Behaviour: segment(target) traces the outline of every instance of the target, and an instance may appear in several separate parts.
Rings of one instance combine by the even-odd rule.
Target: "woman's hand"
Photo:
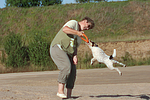
[[[80,38],[81,36],[82,38],[84,31],[78,31],[77,34]]]
[[[76,66],[78,62],[77,56],[76,54],[73,58],[73,61]]]

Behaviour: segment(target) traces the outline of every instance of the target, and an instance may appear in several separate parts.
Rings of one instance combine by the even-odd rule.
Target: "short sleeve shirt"
[[[75,30],[79,30],[79,26],[77,21],[75,20],[71,20],[67,22],[60,30],[56,35],[51,44],[53,46],[56,44],[60,44],[63,50],[69,53],[69,54],[73,54],[73,53],[81,43],[82,39],[81,41],[81,37],[77,36],[78,35],[67,34],[62,31],[63,27],[67,26]]]

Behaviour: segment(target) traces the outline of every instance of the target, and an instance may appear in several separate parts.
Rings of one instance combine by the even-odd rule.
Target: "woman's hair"
[[[88,23],[92,23],[91,24],[89,28],[90,29],[92,29],[95,25],[94,21],[90,18],[89,17],[85,17],[81,20],[84,21],[82,20],[87,20]]]

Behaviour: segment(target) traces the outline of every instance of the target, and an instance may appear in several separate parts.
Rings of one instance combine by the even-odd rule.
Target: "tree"
[[[57,4],[61,4],[62,2],[62,0],[40,0],[42,1],[42,5],[45,6],[47,6]]]
[[[78,3],[83,3],[92,2],[96,2],[105,1],[109,1],[107,0],[74,0]]]
[[[57,4],[61,4],[62,2],[62,0],[6,0],[5,3],[6,1],[6,6],[10,6],[23,7],[28,7],[39,6],[43,5],[41,6],[47,6]]]
[[[90,2],[92,0],[76,0],[77,3],[83,3]]]
[[[93,0],[97,2],[104,1],[109,1],[107,0]]]

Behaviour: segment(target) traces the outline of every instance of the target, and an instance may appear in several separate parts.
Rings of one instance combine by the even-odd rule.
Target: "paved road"
[[[115,71],[111,71],[107,68],[99,69],[83,69],[77,70],[77,78],[75,87],[73,91],[73,100],[149,100],[150,98],[150,66],[135,66],[133,67],[127,67],[125,68],[119,67],[123,74],[123,76],[119,76],[117,72]],[[57,77],[59,73],[59,71],[47,71],[43,72],[34,72],[20,73],[0,74],[0,100],[62,100],[56,96],[57,88]]]

